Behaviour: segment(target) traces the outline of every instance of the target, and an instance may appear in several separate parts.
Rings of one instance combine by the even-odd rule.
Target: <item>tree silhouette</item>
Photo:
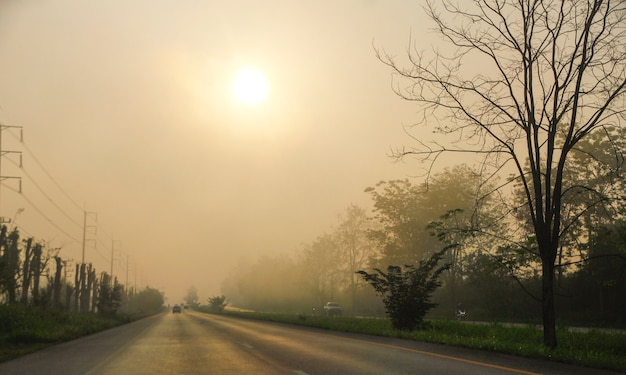
[[[393,56],[378,50],[379,59],[393,69],[398,80],[394,87],[398,95],[419,105],[421,116],[416,124],[434,128],[440,138],[432,141],[412,133],[416,146],[397,150],[396,157],[413,156],[425,162],[427,174],[444,153],[476,154],[487,182],[497,175],[514,175],[508,182],[521,184],[524,192],[525,209],[532,225],[535,246],[525,249],[537,255],[541,264],[544,344],[552,348],[557,346],[554,294],[555,264],[561,238],[568,229],[562,222],[563,197],[570,187],[563,178],[573,149],[584,139],[594,134],[604,137],[615,154],[621,154],[619,147],[604,130],[609,126],[622,126],[625,119],[626,68],[626,7],[623,1],[593,0],[476,0],[471,2],[444,1],[428,1],[425,8],[437,31],[451,47],[439,46],[431,57],[413,48],[408,51],[409,63],[398,63]],[[504,183],[497,192],[510,187]]]

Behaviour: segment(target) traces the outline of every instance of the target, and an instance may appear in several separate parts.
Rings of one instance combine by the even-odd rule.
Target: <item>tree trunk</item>
[[[89,291],[87,287],[87,265],[83,263],[80,267],[80,307],[79,312],[89,312]]]
[[[547,256],[542,256],[542,311],[543,321],[544,345],[553,349],[557,346],[555,309],[554,296],[554,288],[555,270],[553,257]]]
[[[7,301],[11,304],[17,302],[17,291],[18,285],[17,280],[19,273],[19,250],[18,246],[19,240],[19,234],[15,228],[8,236],[5,244],[5,248],[3,256],[4,268],[3,280],[5,283],[5,287],[7,294]]]
[[[28,238],[24,252],[23,271],[22,287],[21,302],[24,306],[28,304],[28,293],[30,285],[32,271],[31,273],[31,267],[30,267],[32,251],[31,252],[33,238]]]
[[[66,284],[65,287],[65,306],[64,306],[67,311],[71,311],[71,300],[74,290],[74,289],[70,284]]]
[[[33,249],[33,257],[32,261],[31,268],[33,275],[33,304],[38,306],[39,302],[39,288],[40,280],[42,269],[41,265],[42,247],[40,244],[36,244]]]
[[[97,280],[96,273],[95,269],[90,265],[90,268],[88,276],[88,287],[90,290],[90,311],[93,313],[97,312],[96,311],[96,306],[98,286]]]
[[[63,266],[62,259],[56,255],[55,260],[56,264],[56,268],[54,280],[53,285],[53,304],[56,309],[60,309],[61,303],[61,274]]]
[[[76,268],[74,278],[75,276],[74,291],[74,311],[78,313],[80,306],[79,304],[80,300],[80,265],[76,263]]]

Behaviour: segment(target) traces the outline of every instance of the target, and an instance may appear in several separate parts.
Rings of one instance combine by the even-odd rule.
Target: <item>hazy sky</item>
[[[418,167],[409,163],[394,163],[387,155],[391,148],[411,143],[401,127],[414,121],[415,107],[392,94],[389,69],[376,59],[373,44],[402,57],[412,36],[419,47],[428,50],[432,44],[419,0],[240,0],[218,1],[115,0],[83,1],[49,0],[32,1],[0,0],[0,124],[23,127],[24,144],[17,142],[18,129],[6,128],[2,131],[2,151],[23,151],[23,169],[17,168],[18,154],[8,153],[2,157],[1,176],[22,176],[22,195],[16,179],[4,179],[0,192],[0,216],[15,219],[24,236],[32,236],[61,249],[61,257],[80,262],[83,233],[83,208],[96,214],[88,215],[86,262],[93,262],[99,271],[109,271],[112,245],[114,249],[114,274],[126,282],[126,263],[130,259],[131,283],[137,266],[137,282],[164,290],[169,302],[179,299],[192,284],[198,289],[202,301],[220,292],[220,283],[243,257],[292,252],[331,229],[338,216],[350,203],[369,204],[369,196],[362,191],[380,180],[411,177]],[[257,106],[248,106],[234,99],[230,88],[238,70],[252,66],[266,75],[268,98]]]

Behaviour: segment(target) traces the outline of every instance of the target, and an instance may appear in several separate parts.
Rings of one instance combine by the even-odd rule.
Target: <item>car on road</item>
[[[181,306],[177,305],[174,305],[172,309],[172,313],[181,313],[182,311]]]
[[[340,315],[342,312],[342,308],[338,303],[334,302],[327,302],[323,308],[327,316],[333,316]]]

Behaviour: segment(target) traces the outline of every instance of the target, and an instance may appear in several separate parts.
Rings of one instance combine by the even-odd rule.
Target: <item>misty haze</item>
[[[428,373],[585,373],[582,367],[624,371],[626,300],[624,133],[626,88],[626,8],[603,1],[479,0],[472,2],[404,0],[288,1],[148,1],[2,0],[0,10],[0,321],[0,343],[10,349],[0,352],[0,373],[191,373],[402,374],[421,368]],[[57,336],[43,334],[50,315],[80,324]],[[26,341],[49,347],[27,356],[13,348]],[[334,330],[318,337],[298,325]],[[512,357],[480,357],[485,347]],[[376,335],[351,337],[341,330]],[[263,320],[283,321],[295,326],[284,327]],[[69,362],[65,350],[79,353]]]

